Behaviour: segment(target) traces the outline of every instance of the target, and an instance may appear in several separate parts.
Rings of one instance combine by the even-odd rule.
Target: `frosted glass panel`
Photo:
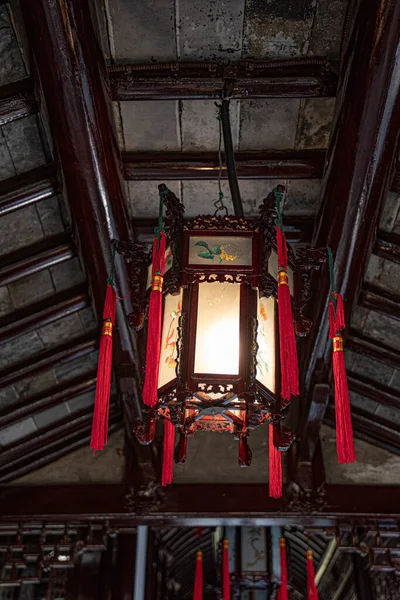
[[[179,295],[174,296],[167,294],[164,298],[163,325],[162,329],[161,346],[159,370],[158,387],[160,388],[174,379],[176,375],[175,369],[176,365],[177,351],[176,346],[178,335],[178,322],[181,314],[182,300],[182,290]]]
[[[252,266],[252,238],[243,236],[200,236],[191,236],[189,242],[189,249],[188,264],[218,265],[237,266]]]
[[[258,346],[257,357],[257,378],[261,384],[274,393],[275,391],[275,308],[276,304],[274,297],[263,297],[258,299],[257,317],[258,321],[257,342]]]
[[[199,292],[194,369],[195,373],[224,374],[237,375],[239,371],[239,327],[240,305],[240,284],[235,284],[214,282],[216,283],[199,283]]]
[[[278,263],[277,252],[272,248],[268,264],[268,270],[269,274],[273,276],[277,281],[278,271]],[[292,268],[288,265],[288,276],[289,286],[290,292],[293,297],[294,294],[294,277]]]

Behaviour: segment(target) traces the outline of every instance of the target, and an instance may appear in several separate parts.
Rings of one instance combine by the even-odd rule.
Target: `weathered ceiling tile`
[[[382,211],[380,219],[379,228],[383,230],[388,232],[392,231],[398,221],[400,224],[400,195],[393,192],[389,192],[385,200]]]
[[[14,386],[18,393],[21,398],[26,398],[34,395],[43,393],[44,397],[46,395],[45,391],[48,390],[56,384],[55,374],[53,370],[48,370],[43,373],[39,374],[34,377],[32,377],[16,382]]]
[[[280,149],[290,149],[294,148],[300,102],[298,99],[263,99],[261,100],[246,100],[241,103],[240,135],[239,150]]]
[[[243,56],[256,59],[267,58],[271,59],[297,57],[307,53],[315,9],[316,0],[257,0],[247,0],[246,6],[243,45]]]
[[[190,180],[182,182],[182,191],[183,201],[185,208],[185,217],[191,218],[201,214],[214,214],[215,210],[214,203],[219,199],[218,190],[218,182],[209,180],[199,181],[193,181]],[[222,181],[221,186],[224,197],[224,204],[228,207],[229,214],[233,214],[233,208],[229,189],[229,185],[227,181]]]
[[[98,326],[94,311],[91,307],[89,307],[82,310],[78,312],[79,319],[83,328],[83,332],[90,333],[97,329]]]
[[[44,345],[35,331],[34,331],[13,339],[0,345],[0,368],[10,366],[33,356],[44,349]]]
[[[13,163],[6,139],[0,127],[0,181],[13,177],[16,173],[15,167]]]
[[[36,424],[32,418],[29,418],[4,428],[0,431],[1,446],[4,447],[8,446],[31,434],[36,432],[37,430]]]
[[[302,101],[299,113],[299,118],[296,139],[296,148],[303,149],[323,149],[327,148],[331,131],[335,100],[334,98],[310,98]]]
[[[24,173],[29,170],[44,164],[46,160],[38,128],[36,116],[34,115],[14,121],[3,126],[2,130],[8,146],[15,167],[18,174]]]
[[[43,233],[41,225],[35,206],[32,205],[18,211],[1,217],[1,222],[0,251],[0,256],[10,253],[43,239]]]
[[[34,419],[36,425],[38,429],[44,428],[54,424],[59,421],[65,418],[69,415],[69,411],[67,407],[66,403],[62,403],[45,410],[39,413],[35,414]]]
[[[16,404],[19,400],[19,396],[13,386],[9,386],[0,390],[0,410],[2,410]]]
[[[380,417],[384,418],[390,423],[397,424],[395,425],[400,425],[400,410],[393,407],[386,406],[380,403],[375,414]]]
[[[56,196],[41,201],[35,205],[38,213],[41,224],[45,237],[59,234],[64,232],[66,228],[65,217],[63,214],[64,204],[62,198],[58,196]]]
[[[174,469],[174,483],[254,483],[259,482],[265,483],[268,479],[268,456],[267,443],[268,439],[264,428],[260,427],[252,431],[249,443],[253,453],[251,468],[245,469],[240,469],[237,464],[238,444],[229,433],[220,433],[213,435],[207,432],[198,432],[188,440],[187,461],[182,465],[176,465]],[[213,469],[207,467],[211,457],[213,457]]]
[[[369,310],[365,309],[366,308],[357,305],[351,317],[351,326],[358,331],[362,332],[364,328],[369,314]]]
[[[363,333],[387,345],[399,350],[400,348],[400,323],[396,320],[383,314],[379,314],[373,311],[369,311],[365,324]]]
[[[75,360],[64,363],[61,363],[55,367],[55,375],[58,383],[64,382],[89,372],[93,370],[97,365],[98,356],[98,352],[93,352],[88,355]]]
[[[76,413],[83,409],[94,405],[95,392],[93,391],[81,395],[71,400],[66,403],[71,413]]]
[[[13,311],[15,307],[13,300],[8,287],[4,286],[0,288],[0,317],[5,315]]]
[[[389,385],[394,373],[394,368],[367,356],[357,355],[351,370],[355,373],[378,382],[384,385]]]
[[[374,414],[379,404],[375,401],[360,395],[361,394],[355,393],[350,391],[349,393],[350,401],[351,405],[364,410],[372,414]]]
[[[109,20],[110,44],[111,52],[115,60],[120,61],[152,62],[157,61],[162,62],[176,59],[175,22],[175,0],[142,0],[138,1],[126,0],[104,0]]]
[[[365,280],[370,283],[393,293],[398,294],[400,289],[400,265],[394,262],[372,255],[369,262],[367,270],[365,274]]]
[[[182,151],[217,151],[219,146],[219,130],[218,111],[214,101],[206,100],[184,100],[182,103],[181,122],[182,132]],[[238,148],[238,130],[240,107],[240,102],[233,100],[230,104],[230,117],[231,127],[234,149]],[[224,146],[222,140],[221,148],[223,152]]]
[[[341,42],[347,4],[349,0],[318,0],[309,46],[309,54],[320,57],[326,57],[332,59],[339,59]]]
[[[42,327],[37,330],[37,332],[46,348],[51,348],[78,337],[82,335],[82,324],[78,314],[80,313],[74,313]]]
[[[291,180],[287,180],[287,185],[286,194],[284,198],[283,207],[284,214],[289,215],[314,215],[320,199],[322,180],[307,180],[293,179]]]
[[[0,54],[1,58],[0,63],[0,85],[4,85],[26,77],[26,71],[16,37],[8,16],[7,8],[4,6],[0,6]]]
[[[179,0],[179,19],[177,39],[178,57],[183,60],[207,60],[226,59],[230,60],[240,58],[242,49],[242,37],[245,0]]]
[[[14,301],[16,307],[19,308],[35,303],[54,294],[54,286],[48,269],[44,270],[23,278],[14,282],[9,285],[9,289]]]
[[[335,429],[324,425],[321,428],[321,433],[320,438],[322,443],[326,480],[328,484],[352,483],[357,484],[388,484],[395,485],[400,483],[400,457],[394,456],[390,453],[384,450],[360,440],[355,439],[355,448],[357,461],[351,464],[338,464],[335,446]]]
[[[149,181],[129,181],[129,212],[132,218],[138,218],[157,217],[159,208],[159,197],[158,184],[165,183],[170,190],[181,200],[181,190],[179,181]]]
[[[396,370],[394,373],[394,374],[390,383],[390,386],[395,389],[400,391],[400,370]]]
[[[73,287],[84,282],[85,278],[80,265],[78,257],[72,259],[50,268],[51,277],[54,284],[55,290],[57,293]]]
[[[125,143],[125,149],[128,151],[150,151],[181,150],[180,128],[179,117],[179,106],[178,101],[136,101],[132,102],[121,102],[121,111]]]
[[[256,180],[244,179],[239,181],[239,186],[245,215],[249,217],[255,217],[259,215],[259,208],[263,201],[274,188],[279,184],[287,185],[287,180]]]

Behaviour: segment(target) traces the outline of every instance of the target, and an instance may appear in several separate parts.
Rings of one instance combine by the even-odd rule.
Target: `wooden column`
[[[400,3],[395,0],[358,0],[353,7],[341,79],[339,86],[332,136],[328,152],[321,204],[317,215],[313,239],[314,246],[331,246],[336,260],[335,273],[338,291],[344,295],[346,316],[348,320],[357,300],[364,271],[370,252],[381,206],[388,190],[393,173],[400,128],[400,66],[399,62],[400,38]],[[308,311],[315,323],[308,339],[301,344],[300,361],[303,373],[305,373],[304,402],[298,432],[302,431],[312,416],[310,409],[314,370],[318,359],[329,357],[331,344],[328,339],[327,309],[329,289],[329,277],[327,267],[313,280],[314,296]]]

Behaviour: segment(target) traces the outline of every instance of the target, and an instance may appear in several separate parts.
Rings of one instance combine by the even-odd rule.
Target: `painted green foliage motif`
[[[227,253],[225,250],[223,245],[215,245],[210,248],[208,244],[204,241],[199,241],[194,244],[205,249],[201,250],[198,254],[199,258],[209,259],[213,261],[215,257],[219,259],[219,264],[221,264],[224,260],[231,261],[235,260],[236,256]]]

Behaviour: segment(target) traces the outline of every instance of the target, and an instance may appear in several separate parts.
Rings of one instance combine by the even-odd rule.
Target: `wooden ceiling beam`
[[[383,405],[395,408],[400,410],[400,393],[395,390],[376,381],[353,372],[348,371],[348,380],[349,390]]]
[[[29,359],[26,359],[5,369],[0,372],[0,389],[4,388],[29,377],[33,377],[52,368],[84,357],[97,349],[99,343],[97,335],[90,335],[76,340],[74,339],[65,344],[40,353]]]
[[[374,245],[373,253],[380,257],[393,262],[400,264],[400,235],[392,232],[379,231]]]
[[[213,180],[218,179],[220,169],[217,152],[123,152],[122,156],[125,180],[132,180]],[[325,159],[325,152],[319,150],[305,151],[283,150],[261,150],[259,151],[240,151],[235,154],[236,167],[238,178],[243,179],[314,179],[322,176]],[[226,165],[222,166],[222,179],[227,179]]]
[[[17,210],[54,196],[59,192],[59,188],[56,177],[54,165],[48,164],[33,169],[23,174],[8,179],[1,182],[0,205],[0,217]]]
[[[47,391],[45,396],[42,394],[28,398],[22,402],[7,407],[0,411],[0,427],[5,427],[23,420],[33,415],[63,403],[85,393],[94,390],[96,385],[96,371],[91,371],[72,380],[55,386]]]
[[[79,286],[65,292],[63,292],[39,302],[28,306],[13,312],[10,316],[3,318],[0,333],[0,343],[4,343],[21,335],[48,324],[55,322],[59,319],[79,311],[90,305],[89,297],[85,286]]]
[[[50,463],[75,450],[87,445],[89,452],[89,444],[91,433],[93,410],[89,410],[76,415],[71,419],[55,426],[54,423],[48,432],[38,434],[32,439],[24,441],[14,452],[14,459],[11,452],[6,463],[1,458],[0,473],[0,482],[5,483],[27,474]],[[122,416],[120,410],[115,404],[111,402],[109,418],[109,434],[122,426]]]
[[[353,329],[350,329],[350,333],[346,339],[346,348],[361,355],[370,357],[378,361],[393,367],[396,369],[400,369],[400,352],[378,341],[368,337],[360,333]]]
[[[388,316],[396,320],[400,320],[400,296],[387,291],[380,287],[369,284],[364,284],[359,297],[359,303],[365,308]]]
[[[110,79],[112,99],[119,101],[146,100],[213,99],[221,99],[225,79],[235,80],[235,86],[231,97],[239,99],[266,98],[287,98],[332,97],[336,96],[337,74],[331,63],[325,59],[306,58],[275,62],[271,61],[241,61],[229,64],[221,61],[193,62],[189,61],[151,64],[132,64],[112,65],[108,67],[108,74]]]
[[[396,192],[394,193],[400,194],[400,169],[398,166],[394,174],[391,187],[391,191]]]
[[[3,265],[0,269],[0,287],[4,286],[45,269],[64,262],[74,257],[76,255],[72,240],[68,235],[63,235],[48,239],[45,244],[41,243],[24,249],[23,257],[18,257],[16,261],[14,256],[7,256],[3,257]]]
[[[31,78],[27,78],[22,80],[6,85],[0,87],[0,126],[21,118],[29,116],[38,112],[38,107],[33,90],[33,84]]]
[[[150,489],[137,510],[131,503],[126,484],[103,484],[35,485],[29,487],[29,502],[27,502],[27,487],[22,485],[0,485],[0,511],[3,523],[12,522],[58,520],[94,521],[106,518],[110,526],[144,524],[160,526],[212,526],[225,524],[229,518],[235,519],[235,525],[248,525],[251,519],[256,519],[259,526],[271,526],[271,524],[324,527],[334,525],[344,521],[367,524],[370,520],[376,527],[380,520],[393,523],[400,515],[400,486],[350,484],[338,485],[326,484],[326,503],[318,512],[308,513],[298,511],[285,504],[285,499],[276,500],[268,497],[268,484],[173,484],[159,496],[155,497],[156,491]]]
[[[367,3],[357,3],[351,16],[348,39],[344,54],[343,72],[339,83],[332,134],[327,155],[327,165],[323,183],[322,200],[317,213],[312,245],[331,247],[335,258],[336,289],[343,295],[347,322],[357,301],[365,269],[371,250],[381,207],[391,183],[398,147],[400,128],[400,82],[397,76],[400,45],[400,3],[373,0]],[[300,345],[300,371],[303,375],[302,391],[305,404],[296,429],[300,438],[310,417],[313,374],[319,359],[330,365],[331,344],[328,334],[328,305],[330,284],[328,269],[322,269],[311,281],[315,291],[307,312],[313,317],[314,325],[309,335]],[[302,443],[297,454],[302,457]]]

